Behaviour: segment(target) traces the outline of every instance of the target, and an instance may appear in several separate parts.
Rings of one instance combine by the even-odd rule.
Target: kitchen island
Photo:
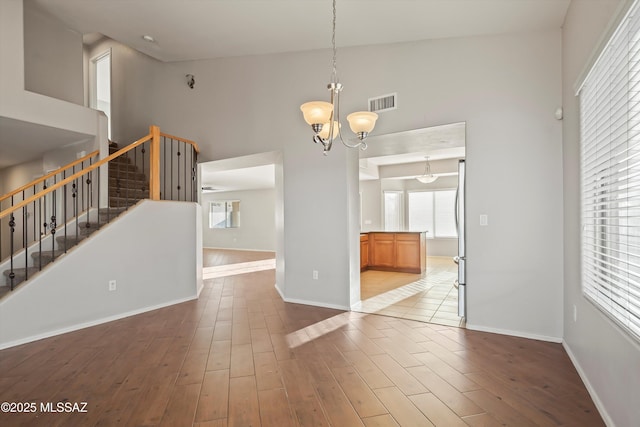
[[[369,232],[360,234],[361,266],[361,271],[370,270],[376,270],[402,272],[422,274],[426,272],[426,232]]]

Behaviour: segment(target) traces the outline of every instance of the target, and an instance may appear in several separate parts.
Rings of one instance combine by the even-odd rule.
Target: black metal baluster
[[[170,181],[171,195],[169,200],[173,200],[173,141],[175,140],[171,139],[171,153],[170,157],[171,177]]]
[[[146,143],[143,143],[141,147],[142,159],[142,173],[145,177],[146,180],[146,176],[147,178],[145,167],[145,155],[146,151],[145,146]],[[140,189],[144,192],[145,185]],[[151,162],[151,158],[150,160],[149,164]]]
[[[88,198],[87,203],[86,224],[86,228],[90,228],[90,209],[93,205],[93,201],[92,198],[93,198],[91,182],[92,182],[92,178],[91,171],[89,171],[86,176],[87,192],[87,196]],[[89,162],[89,168],[92,164],[92,160],[90,157]]]
[[[65,184],[63,188],[63,192],[64,214],[64,224],[65,222],[64,231],[64,242],[65,240],[64,249],[64,253],[66,253],[67,252],[66,243],[68,236],[68,224],[69,220],[68,213],[68,209],[67,203],[68,205],[68,199],[67,195],[68,191],[67,184]],[[64,180],[66,177],[66,171],[63,171],[63,175],[62,179]]]
[[[28,215],[26,210],[25,212],[25,207],[22,208],[23,212],[23,222],[22,226],[23,230],[22,229],[23,239],[23,248],[27,248],[26,247],[28,240],[28,225],[27,227],[28,221]],[[20,193],[22,193],[22,202],[24,202],[26,193],[25,194],[25,190],[24,190]]]
[[[46,202],[47,198],[47,194],[46,193],[43,197],[44,209],[44,215],[40,217],[40,221],[42,224],[44,228],[44,232],[46,235],[47,231],[48,223],[46,222],[47,220],[47,207]],[[47,185],[46,181],[47,180],[43,181],[43,190],[47,190]]]
[[[51,249],[51,254],[52,260],[54,259],[55,241],[56,225],[57,227],[56,218],[56,201],[57,191],[52,191],[52,213],[50,221],[51,231],[51,238],[52,242]],[[54,186],[56,183],[56,178],[54,174]]]
[[[36,222],[35,209],[36,203],[35,198],[32,204],[33,218],[33,235],[32,233],[33,240],[35,243],[36,233]],[[32,190],[34,196],[36,193],[36,185],[34,185]],[[1,261],[1,256],[0,259]]]
[[[180,147],[180,141],[177,142],[178,147],[176,163],[177,163],[177,181],[178,179],[177,188],[177,198],[176,200],[180,201],[180,192],[181,188],[180,183],[180,158],[181,154]]]
[[[97,223],[99,227],[100,221],[100,207],[101,209],[100,203],[100,199],[101,195],[100,191],[101,187],[100,170],[100,167],[98,167],[95,171],[97,172],[96,177],[97,175]]]
[[[39,243],[38,247],[39,261],[39,270],[42,270],[42,238],[43,234],[42,229],[42,197],[38,199],[38,211],[39,233]],[[35,213],[34,216],[35,218]]]
[[[74,207],[75,234],[76,244],[78,243],[79,237],[79,216],[78,207],[79,203],[78,190],[78,181],[76,177],[72,185],[72,195]],[[65,240],[65,252],[67,248],[67,243]]]
[[[167,177],[166,179],[167,171],[167,157],[166,150],[167,146],[166,141],[166,137],[162,136],[163,146],[163,169],[162,173],[163,177],[162,176],[163,184],[163,195],[165,200],[166,198],[166,193],[167,195],[166,189]]]
[[[14,244],[15,222],[15,218],[12,212],[10,216],[9,226],[11,231],[10,250],[10,272],[9,276],[10,280],[10,290],[13,291],[14,287],[15,272],[14,271],[14,258],[13,254],[14,250]],[[13,207],[13,196],[11,203]]]
[[[198,178],[197,170],[198,158],[198,152],[194,150],[194,176],[195,186],[194,190],[196,197],[193,201],[197,201],[197,195],[199,194],[199,190],[200,184]]]
[[[22,210],[23,216],[23,222],[22,226],[23,232],[23,242],[22,246],[24,251],[25,259],[25,266],[24,264],[25,272],[25,282],[28,278],[28,249],[27,244],[28,234],[27,219],[28,221],[26,206],[23,206]],[[24,200],[24,191],[23,193],[23,202]]]
[[[133,165],[136,167],[133,169],[138,170],[138,147],[137,147],[133,149]],[[125,204],[125,209],[129,209],[129,187],[132,185],[133,181],[131,181],[127,187],[127,196],[124,202]],[[127,178],[129,176],[128,172],[127,174]]]
[[[83,210],[84,209],[85,201],[84,186],[81,180],[80,183],[81,201],[80,206]],[[84,170],[84,160],[81,164],[80,171]]]

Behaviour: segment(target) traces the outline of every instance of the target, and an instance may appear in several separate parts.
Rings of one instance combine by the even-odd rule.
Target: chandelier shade
[[[312,126],[320,124],[329,123],[333,110],[333,106],[331,103],[323,101],[312,101],[303,104],[300,108],[303,114],[304,119],[306,123]]]
[[[369,112],[355,112],[347,115],[347,120],[349,124],[352,131],[357,134],[362,132],[367,133],[371,132],[375,126],[375,123],[378,117],[377,113]]]
[[[419,182],[424,183],[431,183],[437,180],[438,176],[430,175],[431,176],[426,175],[428,176],[420,176],[416,178]]]
[[[424,158],[426,159],[425,168],[423,175],[416,177],[417,180],[422,183],[432,183],[439,178],[438,177],[438,176],[431,173],[430,165],[428,155]]]
[[[329,134],[331,131],[331,127],[330,123],[324,123],[322,129],[318,134],[319,137],[325,140],[330,139],[335,139],[338,135],[341,126],[339,122],[334,120],[333,125],[333,131],[331,137],[332,138],[329,138]]]

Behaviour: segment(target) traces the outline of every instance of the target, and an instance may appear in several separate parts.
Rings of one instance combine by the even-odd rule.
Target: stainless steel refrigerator
[[[466,261],[465,222],[465,160],[459,160],[458,171],[458,186],[456,194],[456,221],[458,236],[458,255],[456,259],[458,266],[458,277],[457,281],[458,287],[458,316],[466,318]]]

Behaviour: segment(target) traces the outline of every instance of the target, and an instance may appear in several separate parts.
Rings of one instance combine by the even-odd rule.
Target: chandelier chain
[[[332,13],[333,11],[332,30],[332,50],[333,54],[332,63],[332,82],[338,82],[337,75],[337,53],[335,37],[336,33],[336,0],[333,0],[333,6]]]

